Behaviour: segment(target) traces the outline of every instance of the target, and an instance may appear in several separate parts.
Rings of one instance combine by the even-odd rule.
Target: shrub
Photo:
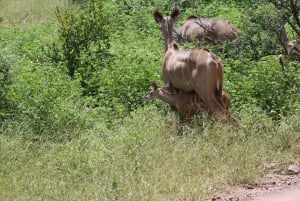
[[[82,113],[83,109],[80,105],[81,101],[81,90],[78,81],[72,80],[60,70],[55,69],[51,66],[43,66],[31,64],[22,64],[26,67],[20,67],[17,74],[14,77],[14,82],[11,86],[8,95],[10,100],[17,103],[14,114],[14,120],[18,121],[25,122],[33,129],[33,134],[37,136],[46,135],[54,135],[53,138],[62,136],[56,136],[56,134],[78,127],[84,127],[84,121]],[[72,135],[71,131],[68,135]]]
[[[101,84],[100,75],[102,70],[109,66],[110,60],[113,56],[109,53],[110,45],[108,18],[102,10],[103,6],[103,0],[92,0],[83,7],[75,9],[76,8],[71,8],[63,12],[58,9],[57,8],[56,15],[59,25],[59,38],[62,44],[53,44],[47,47],[51,50],[46,52],[52,61],[53,62],[63,62],[66,66],[68,70],[68,74],[72,79],[76,76],[80,77],[82,87],[84,88],[83,95],[89,95],[94,96],[98,94],[98,89]]]
[[[278,120],[282,114],[285,115],[291,112],[297,108],[299,108],[299,90],[300,80],[297,72],[299,71],[299,64],[295,63],[290,63],[287,69],[282,69],[278,61],[278,57],[271,56],[269,57],[265,57],[258,62],[247,61],[247,63],[242,63],[239,61],[231,60],[227,59],[225,65],[225,69],[227,77],[227,81],[225,83],[225,90],[228,90],[232,97],[232,105],[236,107],[241,107],[246,104],[254,104],[261,108],[269,115]]]

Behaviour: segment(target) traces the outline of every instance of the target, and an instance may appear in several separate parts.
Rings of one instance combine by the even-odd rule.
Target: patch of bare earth
[[[250,184],[239,185],[231,187],[227,192],[218,193],[209,200],[212,201],[300,201],[300,166],[291,165],[281,171],[277,172],[273,174],[269,174],[262,178],[258,181],[254,183]]]

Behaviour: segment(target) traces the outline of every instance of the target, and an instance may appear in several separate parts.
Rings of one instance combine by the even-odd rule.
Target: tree
[[[103,13],[103,0],[93,0],[82,5],[82,7],[75,9],[71,8],[63,12],[58,9],[57,8],[56,15],[59,25],[59,37],[61,42],[61,46],[58,44],[53,44],[47,54],[53,62],[61,62],[68,68],[68,74],[71,78],[80,77],[82,88],[83,86],[83,95],[96,96],[98,92],[100,81],[99,81],[102,70],[109,66],[112,56],[109,51],[110,49],[110,41],[108,17]]]
[[[281,44],[283,48],[284,52],[285,55],[289,54],[288,43],[288,38],[286,28],[285,28],[287,23],[291,27],[293,34],[293,36],[294,34],[299,41],[300,39],[300,20],[299,16],[300,8],[300,1],[296,0],[269,0],[274,6],[278,11],[280,14],[281,29],[278,30],[278,36]]]

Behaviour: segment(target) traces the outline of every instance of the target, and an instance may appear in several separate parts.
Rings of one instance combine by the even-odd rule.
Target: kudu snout
[[[150,100],[150,94],[146,94],[144,97],[145,102],[146,101]]]

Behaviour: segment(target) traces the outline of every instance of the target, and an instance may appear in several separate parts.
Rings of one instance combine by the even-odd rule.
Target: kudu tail
[[[217,76],[217,86],[215,90],[215,94],[217,98],[217,99],[222,106],[225,107],[225,105],[223,103],[222,99],[223,83],[224,79],[223,81],[224,74],[223,69],[223,65],[222,61],[218,58],[217,57],[218,61]]]
[[[224,74],[223,69],[223,65],[221,61],[220,60],[219,58],[218,60],[217,76],[218,80],[217,78],[217,87],[215,92],[217,96],[218,97],[222,97],[223,83],[224,80],[223,79]]]

